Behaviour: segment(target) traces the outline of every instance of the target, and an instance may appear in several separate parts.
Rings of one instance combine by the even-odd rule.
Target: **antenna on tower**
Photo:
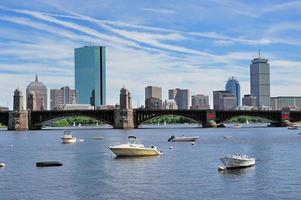
[[[259,48],[259,57],[260,59],[261,50]]]

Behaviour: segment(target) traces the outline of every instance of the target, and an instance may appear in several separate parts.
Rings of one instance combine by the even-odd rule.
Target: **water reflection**
[[[239,176],[247,174],[245,173],[250,173],[255,171],[255,166],[251,166],[253,167],[244,168],[240,168],[228,169],[222,171],[218,171],[220,172],[220,175],[225,176],[234,176],[232,175]]]

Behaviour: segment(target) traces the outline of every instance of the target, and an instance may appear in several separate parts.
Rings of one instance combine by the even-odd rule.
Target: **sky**
[[[34,80],[36,72],[40,80],[50,89],[66,86],[74,87],[74,48],[90,45],[106,46],[107,94],[107,104],[118,104],[120,87],[126,86],[132,94],[134,107],[144,104],[144,88],[149,85],[162,86],[163,94],[163,99],[167,99],[168,89],[175,88],[187,88],[191,90],[191,94],[202,94],[209,95],[211,107],[212,105],[212,91],[224,89],[227,79],[234,75],[240,83],[242,95],[250,93],[249,73],[249,66],[252,59],[258,56],[259,48],[262,56],[269,59],[271,74],[271,96],[301,96],[301,1],[259,0],[143,0],[53,0],[49,1],[41,0],[0,0],[0,106],[7,106],[12,108],[13,91],[18,87],[25,93],[27,85]]]

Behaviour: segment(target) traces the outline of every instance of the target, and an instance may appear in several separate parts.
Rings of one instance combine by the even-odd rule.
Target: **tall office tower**
[[[148,109],[161,109],[162,107],[162,88],[155,86],[147,86],[145,89],[145,108]]]
[[[236,96],[234,96],[230,91],[226,91],[220,90],[222,91],[213,91],[213,106],[215,110],[233,110],[237,108],[236,103],[237,101]]]
[[[77,92],[77,98],[79,104],[90,104],[93,106],[106,105],[106,74],[105,51],[105,47],[97,46],[84,46],[86,47],[76,48],[75,51],[75,88]]]
[[[192,95],[191,102],[191,109],[207,109],[211,108],[209,106],[209,96],[204,95],[200,94],[196,94],[198,95]]]
[[[251,106],[256,107],[256,97],[249,94],[246,94],[242,99],[242,105],[245,106]]]
[[[36,74],[36,78],[35,81],[30,83],[27,88],[26,93],[26,99],[27,109],[40,110],[47,110],[47,88],[43,83],[38,81],[38,77]],[[34,102],[33,100],[34,98]]]
[[[190,91],[188,89],[184,89],[176,88],[174,89],[170,89],[169,92],[169,99],[172,100],[172,99],[176,101],[178,109],[189,109],[190,107]]]
[[[230,91],[235,97],[236,95],[237,100],[236,105],[239,106],[240,106],[240,85],[238,81],[235,77],[234,78],[233,76],[229,78],[226,84],[225,89],[225,90]]]
[[[261,58],[259,53],[259,57],[252,60],[252,64],[250,66],[250,77],[251,95],[256,97],[256,105],[259,109],[259,107],[270,106],[270,63],[269,65],[268,60],[269,59]]]
[[[60,88],[62,89],[51,89],[50,92],[50,100],[51,110],[55,110],[59,108],[61,106],[67,104],[76,104],[76,90],[72,90],[68,86],[64,87]]]

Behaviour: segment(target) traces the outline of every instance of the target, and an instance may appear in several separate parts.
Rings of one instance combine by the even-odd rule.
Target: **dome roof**
[[[46,87],[44,83],[38,81],[38,78],[36,74],[36,78],[35,81],[31,82],[28,86],[27,88],[30,89],[36,89],[37,88],[46,89]]]

